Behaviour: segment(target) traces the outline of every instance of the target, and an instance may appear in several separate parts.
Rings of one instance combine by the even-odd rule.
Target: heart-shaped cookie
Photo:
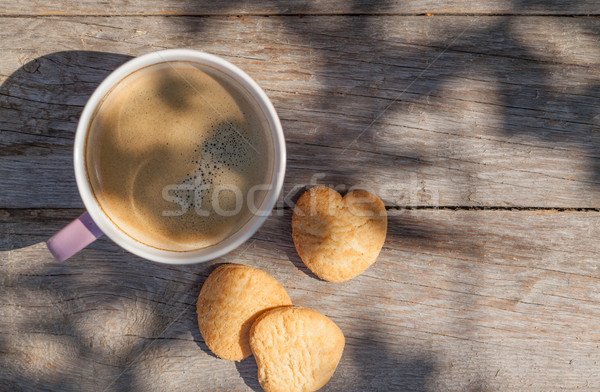
[[[265,272],[248,266],[235,264],[227,264],[220,266],[211,273],[202,287],[197,302],[198,325],[202,336],[210,350],[221,358],[233,361],[239,361],[251,355],[249,343],[249,332],[253,322],[262,312],[275,307],[292,304],[286,290],[271,276]]]
[[[259,316],[252,326],[250,333],[250,346],[257,362],[259,383],[266,392],[312,392],[318,390],[330,380],[341,358],[345,343],[344,335],[338,326],[327,317],[316,311],[309,308],[285,306],[268,311]]]
[[[374,194],[363,190],[352,191],[343,198],[336,190],[323,186],[317,186],[306,191],[296,203],[292,220],[293,240],[299,256],[308,268],[321,278],[330,282],[344,282],[357,276],[374,263],[384,243],[387,230],[387,214],[384,203]]]

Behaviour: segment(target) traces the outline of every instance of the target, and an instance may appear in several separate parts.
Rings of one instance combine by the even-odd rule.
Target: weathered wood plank
[[[499,0],[451,0],[437,1],[431,0],[375,1],[359,0],[355,1],[331,0],[302,1],[280,0],[270,0],[258,2],[238,1],[219,2],[207,1],[174,0],[166,2],[157,0],[141,1],[130,0],[108,1],[84,0],[77,2],[62,0],[47,1],[34,0],[26,2],[7,2],[0,6],[0,15],[178,15],[242,15],[246,14],[263,15],[300,14],[304,15],[323,14],[413,14],[436,13],[449,14],[472,13],[490,14],[577,15],[600,14],[600,8],[594,0],[519,1]]]
[[[360,277],[340,285],[318,280],[304,267],[293,249],[290,230],[290,211],[271,217],[255,237],[231,254],[208,264],[189,266],[166,266],[140,260],[102,239],[65,264],[52,263],[41,242],[82,211],[78,210],[0,210],[0,369],[0,389],[55,390],[248,390],[257,388],[253,359],[235,364],[211,357],[197,331],[193,304],[202,283],[214,265],[224,262],[238,262],[256,266],[272,274],[288,289],[293,302],[320,310],[338,323],[347,337],[347,346],[338,371],[325,391],[425,391],[509,390],[520,391],[599,389],[600,335],[596,324],[600,315],[600,269],[597,262],[600,251],[600,212],[391,210],[388,237],[379,260]]]
[[[305,17],[240,17],[178,18],[156,17],[92,18],[2,18],[0,36],[4,54],[0,60],[0,153],[0,207],[81,207],[73,176],[70,148],[78,115],[97,83],[129,56],[163,48],[188,47],[216,53],[242,67],[264,87],[280,113],[288,142],[288,173],[284,194],[292,192],[295,186],[310,183],[314,175],[323,183],[351,186],[357,184],[374,190],[389,205],[600,207],[600,71],[600,46],[598,40],[600,21],[592,18],[488,17]]]

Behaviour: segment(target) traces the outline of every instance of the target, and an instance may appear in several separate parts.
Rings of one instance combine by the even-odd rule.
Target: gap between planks
[[[403,206],[385,206],[387,211],[418,210],[447,211],[532,211],[565,212],[600,212],[600,207],[544,207],[522,206],[455,206],[409,205]],[[0,212],[6,212],[10,214],[15,213],[25,214],[31,211],[47,211],[51,212],[70,211],[84,211],[84,208],[41,208],[37,207],[31,208],[26,207],[22,208],[4,208],[0,207]],[[272,211],[285,210],[292,210],[291,206],[275,206]]]
[[[554,18],[575,17],[596,17],[600,16],[600,12],[551,13],[539,12],[489,12],[485,11],[457,12],[448,11],[436,12],[376,12],[342,12],[338,13],[332,12],[304,12],[300,13],[256,12],[209,13],[203,12],[170,12],[166,11],[152,12],[130,12],[108,13],[93,13],[77,12],[69,13],[49,11],[37,13],[20,13],[16,14],[6,13],[0,13],[0,18],[41,18],[64,17],[198,17],[200,18],[207,17],[296,17],[301,18],[305,16],[316,17],[329,17],[333,16],[356,17],[411,17],[420,16],[424,17],[445,16],[450,16],[463,17],[467,16],[488,17],[550,17]]]

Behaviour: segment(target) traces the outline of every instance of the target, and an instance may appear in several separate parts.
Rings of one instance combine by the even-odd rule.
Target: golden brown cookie
[[[293,240],[299,256],[308,268],[321,278],[331,282],[344,282],[357,276],[374,263],[384,243],[387,230],[387,214],[384,203],[375,195],[363,190],[352,191],[342,198],[338,192],[325,186],[317,186],[306,191],[296,203],[292,220]]]
[[[338,326],[328,318],[317,311],[307,308],[286,306],[267,311],[257,318],[252,327],[250,334],[250,345],[258,366],[258,380],[263,389],[267,392],[293,392],[297,391],[308,392],[316,391],[327,383],[331,378],[341,358],[345,342],[344,335]]]
[[[210,350],[220,358],[235,361],[239,361],[251,355],[251,350],[248,342],[250,329],[255,319],[264,311],[279,306],[292,304],[287,292],[272,276],[258,269],[247,266],[235,264],[225,264],[214,270],[209,276],[202,287],[197,303],[198,324],[202,336]]]

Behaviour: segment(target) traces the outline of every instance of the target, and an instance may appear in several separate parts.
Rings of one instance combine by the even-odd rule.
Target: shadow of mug
[[[72,153],[73,140],[79,117],[87,100],[96,88],[112,71],[133,57],[120,54],[86,51],[63,51],[49,54],[30,60],[7,78],[0,87],[0,176],[5,182],[0,193],[0,206],[7,208],[84,208],[75,183]],[[49,230],[43,239],[47,239],[53,232]]]
[[[67,263],[57,263],[46,248],[47,239],[84,211],[76,185],[73,170],[72,146],[79,117],[87,100],[99,84],[113,71],[133,57],[119,54],[87,51],[63,51],[49,54],[30,60],[5,79],[0,86],[0,176],[3,180],[0,196],[0,291],[14,317],[7,318],[2,324],[3,330],[26,342],[31,332],[39,336],[63,336],[69,340],[67,347],[79,353],[71,359],[82,369],[60,379],[56,378],[56,368],[41,366],[35,375],[15,365],[8,366],[0,380],[3,385],[19,385],[14,389],[43,387],[55,390],[78,390],[87,383],[113,383],[116,389],[130,390],[133,381],[129,364],[155,340],[142,340],[122,349],[125,357],[106,359],[101,347],[95,347],[98,332],[104,330],[102,316],[126,319],[134,308],[144,316],[134,323],[141,336],[158,337],[186,333],[186,319],[195,318],[194,303],[200,288],[198,279],[204,279],[211,264],[164,267],[127,253],[108,240],[97,241]],[[10,340],[0,339],[0,351],[11,352],[17,359],[21,353]],[[86,334],[80,325],[93,314],[95,327]],[[94,377],[90,377],[90,369],[103,361],[109,363]],[[51,349],[43,353],[49,362],[58,354]]]

